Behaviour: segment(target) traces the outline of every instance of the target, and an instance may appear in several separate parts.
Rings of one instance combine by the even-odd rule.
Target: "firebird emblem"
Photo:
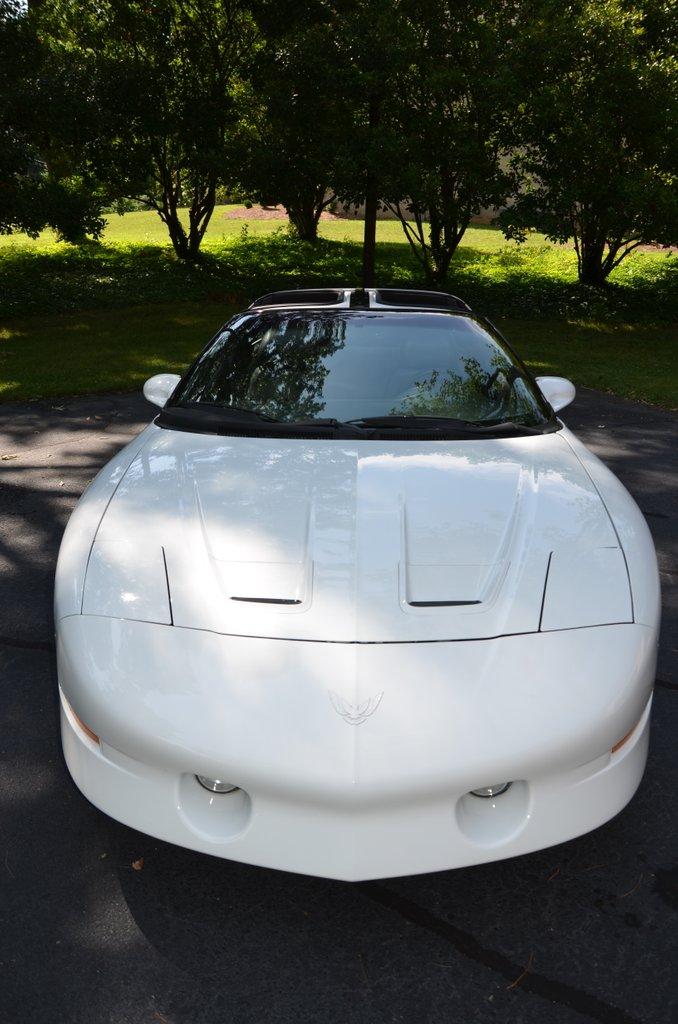
[[[375,712],[380,703],[383,696],[383,691],[365,701],[359,705],[352,705],[333,691],[329,691],[329,696],[332,704],[337,713],[349,723],[355,725],[361,724],[371,715]]]

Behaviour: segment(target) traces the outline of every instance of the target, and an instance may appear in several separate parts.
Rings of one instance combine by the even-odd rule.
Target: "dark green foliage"
[[[472,216],[482,208],[505,206],[501,221],[508,236],[520,240],[534,226],[559,243],[574,238],[580,282],[599,288],[634,249],[645,242],[678,243],[678,25],[674,0],[474,0],[460,6],[445,0],[46,0],[25,7],[20,0],[0,0],[0,234],[22,229],[33,235],[48,224],[70,242],[101,234],[103,210],[144,206],[158,212],[180,260],[197,262],[219,191],[285,205],[297,240],[315,242],[320,215],[333,196],[374,209],[378,197],[397,213],[424,281],[437,287],[463,274],[463,260],[454,256]]]
[[[407,55],[397,73],[393,94],[385,104],[383,114],[389,120],[399,153],[388,169],[382,193],[388,205],[399,217],[408,240],[429,284],[436,286],[446,282],[451,260],[470,222],[483,208],[501,206],[513,192],[516,183],[501,143],[515,103],[515,45],[509,23],[515,3],[469,0],[462,12],[445,0],[413,0],[402,4],[401,15]]]
[[[299,284],[358,283],[361,270],[361,244],[320,239],[315,246],[295,240],[282,231],[272,235],[219,242],[209,237],[201,263],[179,261],[169,246],[116,243],[73,246],[51,243],[0,246],[0,396],[5,400],[138,388],[152,373],[182,371],[231,313],[269,289]],[[536,372],[566,374],[578,383],[672,407],[678,406],[675,351],[678,314],[678,257],[634,253],[612,274],[609,288],[602,290],[577,285],[576,257],[571,250],[553,246],[495,247],[499,233],[489,229],[470,233],[456,252],[449,287],[480,312],[491,315]],[[404,241],[377,245],[378,283],[411,286],[422,285],[421,271]]]
[[[300,239],[313,242],[317,239],[319,217],[333,199],[332,185],[336,186],[338,155],[351,130],[352,112],[343,91],[336,22],[326,4],[317,2],[309,5],[258,5],[259,23],[263,37],[253,73],[254,103],[248,129],[243,137],[241,179],[251,198],[266,205],[282,204],[287,211],[293,233]]]
[[[73,242],[82,240],[88,234],[98,238],[104,223],[101,213],[103,198],[100,188],[88,177],[72,146],[75,123],[68,113],[69,104],[63,76],[55,76],[49,50],[36,34],[33,16],[17,0],[0,0],[0,234],[22,231],[34,236],[47,225],[53,227],[62,239]]]
[[[524,181],[516,202],[500,218],[508,236],[520,239],[531,226],[557,241],[575,240],[580,282],[600,287],[632,250],[644,242],[678,243],[678,21],[674,2],[663,0],[580,0],[564,6],[559,0],[549,0],[523,11],[517,66],[523,100],[513,136],[515,151],[513,165]]]
[[[292,239],[282,230],[266,237],[244,237],[237,242],[211,243],[197,265],[177,260],[171,249],[155,246],[94,244],[81,247],[59,247],[47,253],[0,247],[0,308],[5,316],[174,301],[201,300],[218,303],[241,303],[276,288],[333,283],[360,284],[362,251],[358,242],[319,240],[314,244]],[[457,252],[447,286],[477,309],[492,316],[593,318],[615,321],[667,322],[678,318],[678,257],[632,256],[614,276],[615,285],[603,291],[576,285],[576,264],[569,252],[551,247],[491,250],[463,246]],[[425,283],[419,265],[403,243],[380,243],[377,248],[377,281],[383,286],[420,287]]]
[[[195,261],[215,204],[217,184],[228,176],[248,95],[246,73],[256,41],[256,30],[248,7],[240,0],[132,0],[43,0],[39,7],[39,26],[50,47],[54,58],[72,81],[72,94],[80,99],[79,107],[67,115],[75,125],[80,115],[81,148],[86,166],[115,199],[141,200],[164,221],[177,257]],[[188,227],[183,226],[177,210],[188,207]]]

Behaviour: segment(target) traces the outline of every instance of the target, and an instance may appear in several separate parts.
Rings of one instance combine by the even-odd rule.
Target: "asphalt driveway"
[[[235,864],[169,846],[119,825],[90,806],[68,778],[60,753],[51,609],[53,571],[61,533],[78,496],[97,469],[151,417],[152,409],[139,397],[113,396],[0,408],[0,1024],[279,1024],[469,1024],[474,1021],[549,1024],[591,1020],[614,1024],[668,1024],[678,1018],[678,871],[676,841],[678,738],[678,416],[584,390],[564,418],[628,486],[646,515],[658,548],[665,607],[648,770],[636,797],[618,817],[589,836],[519,859],[450,872],[355,885],[313,879]]]

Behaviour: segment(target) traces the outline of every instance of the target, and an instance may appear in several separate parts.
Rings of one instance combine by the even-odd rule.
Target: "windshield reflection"
[[[508,348],[471,317],[451,314],[356,311],[306,311],[247,313],[228,326],[194,364],[172,400],[173,405],[250,411],[286,423],[328,419],[343,421],[379,416],[448,417],[473,423],[490,423],[512,420],[536,427],[546,422],[548,416],[543,401]]]
[[[487,421],[515,420],[521,417],[529,406],[530,396],[525,382],[519,375],[515,367],[507,363],[502,352],[496,351],[488,362],[495,369],[490,374],[476,357],[464,357],[461,361],[463,365],[463,372],[433,370],[427,380],[415,381],[409,394],[390,411],[394,415],[417,416],[447,416],[472,421],[480,419]]]

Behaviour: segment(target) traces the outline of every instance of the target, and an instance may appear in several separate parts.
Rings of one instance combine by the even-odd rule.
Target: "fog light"
[[[506,792],[510,787],[512,783],[510,782],[500,783],[481,788],[471,791],[471,795],[482,798],[491,798],[496,797]]]
[[[239,787],[223,781],[206,777],[200,775],[196,775],[197,782],[207,790],[214,793],[228,793],[236,791]]]

